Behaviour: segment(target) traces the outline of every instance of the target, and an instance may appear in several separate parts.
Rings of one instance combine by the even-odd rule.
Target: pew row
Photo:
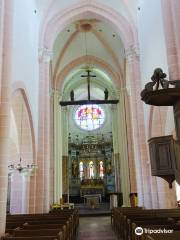
[[[74,240],[77,238],[79,221],[79,214],[77,208],[72,210],[62,210],[55,213],[43,214],[25,214],[7,215],[6,226],[6,234],[0,239],[7,240],[9,239],[14,240],[20,240],[29,239],[33,240],[38,239],[43,240],[51,240],[49,239],[58,240]]]
[[[161,229],[165,228],[173,231],[176,232],[176,235],[180,233],[180,209],[166,209],[146,210],[138,208],[113,208],[112,211],[112,226],[118,238],[118,239],[129,240],[146,240],[147,234],[137,235],[134,230],[138,227],[142,227],[144,229]],[[160,234],[160,236],[163,235],[165,240],[165,234]],[[172,238],[174,234],[171,234]],[[170,235],[169,233],[168,236]]]

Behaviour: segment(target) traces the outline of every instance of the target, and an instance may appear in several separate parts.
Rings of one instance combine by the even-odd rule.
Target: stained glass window
[[[93,178],[94,176],[94,166],[93,168],[94,165],[92,161],[90,161],[89,164],[89,178]]]
[[[85,130],[94,130],[99,128],[104,122],[105,118],[105,114],[103,109],[99,106],[95,104],[91,104],[93,105],[83,105],[79,107],[76,111],[75,116],[75,120],[78,126]]]
[[[101,179],[102,178],[104,177],[104,172],[103,161],[100,161],[99,165],[99,169],[100,175],[99,173]]]
[[[82,180],[84,175],[84,171],[83,162],[80,162],[79,164],[80,178]]]

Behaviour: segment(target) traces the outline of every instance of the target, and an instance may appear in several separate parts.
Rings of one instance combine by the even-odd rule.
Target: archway
[[[122,86],[125,87],[125,82],[130,86],[131,92],[131,96],[128,96],[127,89],[119,89],[123,104],[128,98],[130,102],[132,112],[131,116],[132,130],[131,139],[133,135],[134,147],[134,152],[136,173],[133,175],[136,175],[139,197],[139,204],[147,207],[151,207],[151,192],[148,185],[149,173],[149,167],[146,163],[147,155],[144,127],[143,126],[140,130],[139,125],[144,126],[144,119],[142,108],[142,104],[139,98],[140,88],[141,90],[139,65],[138,44],[136,31],[128,21],[123,17],[121,15],[105,5],[100,5],[94,1],[90,3],[85,2],[81,5],[77,4],[60,12],[52,18],[44,21],[42,29],[43,29],[40,39],[40,50],[41,48],[40,57],[40,109],[41,113],[40,122],[40,128],[39,137],[41,141],[39,144],[39,156],[40,165],[44,163],[49,165],[50,149],[43,147],[49,145],[47,144],[49,137],[50,131],[49,127],[50,123],[49,115],[50,103],[48,93],[50,88],[49,81],[50,72],[49,63],[51,56],[54,42],[59,32],[60,32],[70,23],[76,20],[81,19],[87,14],[91,16],[111,24],[113,29],[121,36],[124,45],[126,56],[126,61],[125,80]],[[42,184],[37,187],[37,191],[41,188],[45,189],[45,188],[49,189],[47,180],[49,177],[49,173],[46,166],[42,172],[43,176],[47,176]],[[48,208],[49,194],[44,199],[45,202],[39,201],[40,206],[39,207],[40,211],[47,211]],[[58,92],[57,94],[57,104],[59,100]],[[132,163],[130,167],[134,167]]]
[[[11,113],[10,130],[11,136],[9,165],[15,165],[19,164],[21,159],[22,166],[30,165],[35,162],[35,142],[33,125],[31,113],[26,94],[22,87],[14,90],[12,94],[11,101]],[[31,172],[23,172],[15,170],[10,170],[9,175],[9,184],[10,190],[8,195],[9,197],[9,209],[10,213],[27,213],[34,212],[35,204],[34,186],[35,177],[31,176]]]

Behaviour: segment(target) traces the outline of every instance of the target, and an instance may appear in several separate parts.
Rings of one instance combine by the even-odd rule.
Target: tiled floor
[[[79,235],[78,240],[116,240],[116,238],[113,231],[112,230],[110,221],[110,217],[82,217],[80,218]]]

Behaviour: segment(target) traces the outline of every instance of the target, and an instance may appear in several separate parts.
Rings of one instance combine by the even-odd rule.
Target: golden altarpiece
[[[105,198],[108,193],[114,191],[114,178],[112,162],[112,153],[113,149],[112,144],[112,135],[111,132],[107,138],[103,134],[95,135],[88,135],[80,141],[79,136],[75,136],[74,141],[72,141],[73,137],[69,133],[69,195],[73,202],[78,201],[82,202],[86,196],[95,195],[99,196],[101,202]]]

